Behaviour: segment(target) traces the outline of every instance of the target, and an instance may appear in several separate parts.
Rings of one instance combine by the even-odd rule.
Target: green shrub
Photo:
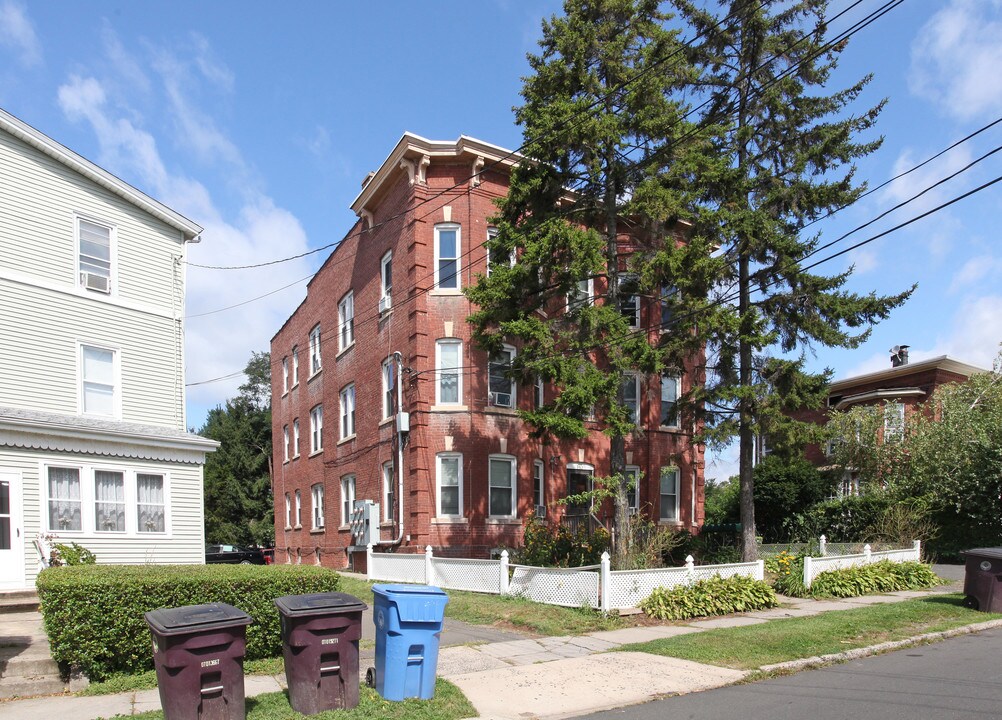
[[[530,513],[525,522],[522,547],[515,550],[513,561],[519,564],[541,567],[577,567],[598,564],[602,555],[610,546],[610,537],[608,531],[601,527],[591,534],[583,524],[574,530],[562,525],[549,523],[540,520]]]
[[[153,667],[149,631],[143,614],[151,610],[217,602],[228,603],[248,613],[255,620],[247,629],[247,660],[281,655],[279,619],[273,599],[285,595],[335,591],[339,588],[339,575],[331,570],[307,566],[129,566],[83,565],[45,569],[38,577],[37,587],[46,630],[54,660],[79,667],[91,680],[101,680],[113,673],[148,670]]]
[[[710,579],[698,581],[690,586],[677,586],[670,588],[657,588],[639,605],[647,615],[660,620],[681,620],[696,617],[719,615],[774,607],[778,603],[774,590],[764,582],[745,576],[736,576],[725,578],[717,576]]]
[[[50,554],[50,565],[54,567],[62,566],[91,565],[96,564],[96,557],[93,552],[82,546],[74,542],[67,544],[58,543],[53,545]]]
[[[766,570],[775,575],[773,586],[777,592],[789,597],[809,597],[809,591],[803,584],[804,564],[803,555],[795,555],[783,550],[779,555],[765,561]]]
[[[938,579],[929,566],[918,562],[908,562],[898,563],[885,560],[866,565],[823,572],[814,579],[809,592],[812,597],[836,597],[841,598],[932,587],[938,583]]]

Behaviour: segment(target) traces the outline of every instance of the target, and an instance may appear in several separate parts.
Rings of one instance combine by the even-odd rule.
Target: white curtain
[[[48,468],[49,486],[49,529],[55,532],[62,531],[82,531],[82,524],[79,469],[74,468]]]
[[[95,527],[96,531],[117,532],[125,532],[125,519],[124,476],[121,472],[95,471]]]
[[[137,474],[138,527],[138,532],[165,532],[164,492],[163,483],[163,475]]]

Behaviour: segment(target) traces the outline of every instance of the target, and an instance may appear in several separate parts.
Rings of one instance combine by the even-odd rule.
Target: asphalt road
[[[1002,628],[913,648],[780,678],[670,698],[641,705],[585,716],[595,720],[679,720],[691,718],[702,720],[850,720],[952,720],[1002,718]]]

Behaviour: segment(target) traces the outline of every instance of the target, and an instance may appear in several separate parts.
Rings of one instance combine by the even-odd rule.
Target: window
[[[311,446],[311,454],[319,452],[323,450],[323,440],[322,436],[323,424],[323,414],[322,405],[318,405],[311,409],[310,414]]]
[[[340,426],[342,440],[349,438],[355,435],[355,386],[351,384],[342,389],[340,395],[340,417],[341,421]]]
[[[319,483],[312,486],[311,490],[312,498],[313,517],[312,522],[312,528],[315,530],[324,529],[324,485]]]
[[[437,513],[439,517],[460,517],[463,513],[462,488],[462,455],[454,453],[441,453],[436,457],[437,498],[438,502]]]
[[[569,463],[567,467],[567,496],[580,496],[592,490],[592,478],[594,470],[592,466],[576,463]],[[569,517],[584,517],[588,515],[591,509],[591,503],[589,499],[572,502],[567,502],[565,508],[565,515]]]
[[[299,367],[298,352],[298,346],[294,346],[292,349],[292,378],[291,387],[294,388],[298,385],[298,371]],[[318,341],[319,343],[319,336]]]
[[[578,281],[569,289],[567,296],[567,312],[572,312],[582,307],[592,304],[592,278]]]
[[[632,328],[639,328],[640,324],[640,299],[637,294],[638,286],[638,280],[637,276],[630,274],[618,276],[619,292],[619,306],[621,314],[625,317]]]
[[[125,488],[124,473],[98,470],[94,474],[95,528],[96,532],[124,532],[126,528],[125,521]]]
[[[394,409],[395,393],[394,373],[395,369],[393,358],[389,357],[382,362],[382,419],[390,418],[393,414]]]
[[[291,514],[292,508],[291,497],[289,493],[285,493],[285,528],[291,528]]]
[[[48,472],[48,501],[49,519],[48,528],[52,531],[82,531],[82,517],[80,471],[76,468],[67,468],[49,467]]]
[[[386,521],[392,521],[394,516],[393,509],[394,509],[395,485],[395,480],[394,465],[393,460],[382,464],[383,494],[383,519]]]
[[[516,462],[514,458],[503,456],[490,456],[489,461],[489,516],[510,517],[514,516],[516,480]]]
[[[903,403],[897,402],[886,402],[884,406],[884,442],[898,441],[902,439],[905,427],[905,408]]]
[[[437,371],[436,400],[436,405],[460,405],[462,396],[461,358],[462,354],[462,341],[449,339],[436,341],[436,367]]]
[[[537,376],[534,385],[534,393],[533,397],[535,409],[541,409],[545,403],[545,391],[544,393],[545,384],[543,378]]]
[[[282,358],[282,376],[283,394],[287,393],[289,388],[289,378],[288,374],[289,370],[289,361],[287,356]]]
[[[289,445],[290,437],[288,424],[283,427],[283,437],[284,457],[284,461],[288,462],[290,457],[289,450]]]
[[[674,305],[677,300],[678,291],[674,286],[668,285],[661,288],[660,299],[660,306],[661,312],[660,314],[661,332],[673,330],[674,310]]]
[[[515,257],[513,252],[509,250],[505,250],[489,247],[487,262],[487,272],[488,276],[496,269],[500,267],[514,267],[515,263]],[[498,230],[495,228],[488,228],[487,233],[487,238],[488,246],[496,241]]]
[[[302,507],[301,492],[297,489],[295,492],[295,527],[300,528],[302,523],[301,522],[301,513]]]
[[[81,409],[84,414],[116,416],[118,403],[116,383],[116,352],[113,350],[89,346],[81,345]]]
[[[545,517],[545,498],[544,477],[545,467],[542,460],[536,459],[533,464],[533,504],[536,515],[541,518]]]
[[[623,404],[628,409],[630,419],[635,425],[639,425],[640,421],[640,379],[638,375],[628,374],[623,378]]]
[[[112,228],[78,218],[78,238],[79,260],[80,286],[88,290],[105,293],[111,293],[112,269]]]
[[[460,289],[459,260],[460,256],[461,240],[460,226],[456,224],[444,224],[435,226],[435,270],[435,289],[441,289],[456,290]]]
[[[391,298],[392,292],[392,252],[388,252],[382,257],[380,265],[380,291],[379,312],[383,312],[389,310],[392,306]]]
[[[511,408],[516,405],[516,383],[508,374],[511,369],[516,352],[514,347],[506,345],[498,353],[490,358],[488,366],[489,382],[488,405]]]
[[[137,531],[141,533],[163,533],[166,529],[165,508],[164,475],[157,474],[138,473],[136,477],[137,491]]]
[[[678,521],[678,486],[679,472],[677,468],[662,467],[660,473],[660,511],[659,518],[663,521]]]
[[[629,487],[627,491],[627,506],[632,512],[636,513],[639,508],[639,498],[640,468],[637,466],[626,466],[624,473],[629,481]]]
[[[347,475],[341,478],[342,519],[342,526],[348,526],[351,522],[352,514],[355,498],[355,475]]]
[[[320,326],[318,323],[311,331],[309,337],[310,361],[310,370],[311,376],[322,370],[321,357],[321,333]]]
[[[339,351],[344,351],[354,343],[354,315],[353,292],[350,290],[338,304],[339,334]]]
[[[660,427],[678,427],[678,410],[677,406],[678,394],[678,379],[670,376],[664,376],[661,380]]]
[[[300,448],[300,426],[298,418],[295,418],[293,425],[293,458],[298,458],[300,453],[299,446]]]

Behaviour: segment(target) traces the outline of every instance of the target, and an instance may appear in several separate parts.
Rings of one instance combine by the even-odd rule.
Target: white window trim
[[[441,223],[434,226],[434,247],[433,251],[434,273],[434,294],[461,294],[463,286],[461,260],[463,256],[462,247],[462,235],[461,226],[457,223]],[[455,253],[456,271],[455,276],[456,288],[441,288],[440,267],[440,234],[441,230],[456,230],[456,244]]]
[[[642,405],[641,401],[642,393],[640,379],[640,374],[629,372],[624,375],[624,381],[632,380],[635,392],[635,400],[636,404],[634,410],[634,415],[631,419],[637,427],[641,427],[641,421],[642,415],[641,411]]]
[[[510,405],[501,405],[497,404],[493,397],[494,393],[490,389],[490,366],[491,360],[489,357],[488,362],[488,406],[497,407],[514,410],[518,408],[517,381],[513,378],[509,378],[511,386],[510,396],[511,401]],[[517,355],[517,351],[515,347],[507,344],[503,344],[502,351],[510,353],[510,360],[509,367],[514,364]]]
[[[659,522],[664,523],[677,523],[681,522],[680,515],[680,484],[681,476],[679,468],[675,466],[662,466],[659,471],[658,500],[658,514]],[[661,490],[661,480],[666,470],[673,473],[675,480],[675,485],[673,517],[669,518],[664,517],[662,505],[662,499],[664,495]]]
[[[311,486],[312,530],[323,530],[325,525],[324,514],[324,488],[323,483],[317,483]]]
[[[572,300],[569,292],[565,298],[565,312],[569,313],[574,311],[579,307],[584,307],[593,305],[594,301],[594,285],[593,278],[590,277],[585,280],[579,280],[575,283],[579,285],[582,281],[587,283],[587,295],[583,302],[577,305],[572,305]]]
[[[461,339],[453,338],[441,338],[436,340],[435,383],[435,400],[436,406],[458,407],[463,405],[463,373],[461,368],[463,355],[463,343]],[[455,371],[457,379],[457,401],[444,402],[441,397],[441,374],[443,369],[441,354],[441,350],[444,345],[454,345],[458,346],[457,361],[461,364],[455,368],[448,368]]]
[[[292,509],[292,499],[290,493],[285,493],[285,529],[291,529]]]
[[[382,463],[381,470],[383,485],[383,492],[382,496],[383,512],[383,522],[390,522],[394,519],[392,505],[389,501],[391,495],[395,497],[397,488],[396,489],[394,464],[393,460]]]
[[[355,345],[354,319],[354,303],[353,290],[349,290],[341,299],[338,304],[338,340],[339,354],[344,352]],[[346,331],[349,337],[345,338]]]
[[[380,299],[385,300],[389,299],[390,301],[386,310],[392,309],[392,261],[393,255],[392,251],[388,251],[380,260]],[[389,265],[391,274],[391,283],[389,289],[386,285],[386,269]]]
[[[283,429],[283,441],[284,455],[283,462],[289,462],[290,458],[290,439],[289,426],[284,424]]]
[[[518,470],[517,460],[514,456],[505,454],[491,454],[488,458],[488,518],[514,518],[518,515],[517,500]],[[491,512],[490,501],[490,495],[492,489],[490,471],[492,461],[507,461],[511,469],[511,514],[496,514]]]
[[[311,330],[309,334],[309,344],[310,378],[322,371],[321,338],[321,327],[318,322]]]
[[[118,294],[118,268],[117,225],[104,220],[100,220],[82,213],[74,212],[74,224],[75,272],[76,280],[75,284],[79,291],[90,297],[113,296]],[[109,293],[105,294],[97,291],[87,290],[82,281],[82,273],[80,269],[81,249],[81,221],[109,229],[109,257],[110,261],[109,276]]]
[[[892,400],[884,402],[883,413],[883,436],[884,442],[891,440],[897,441],[903,439],[905,428],[905,406],[903,402]]]
[[[495,227],[489,227],[487,230],[487,241],[490,242],[496,238],[498,234],[498,229]],[[491,252],[489,249],[486,256],[486,268],[488,278],[491,274],[494,263],[491,262]],[[508,267],[514,267],[516,263],[515,252],[510,252],[507,263]]]
[[[462,453],[450,452],[445,452],[436,454],[436,516],[440,518],[459,518],[464,517],[464,466]],[[457,481],[458,485],[457,500],[457,506],[458,514],[445,514],[442,509],[442,459],[457,459]]]
[[[537,376],[535,380],[533,392],[533,405],[534,409],[541,409],[545,404],[545,381],[541,376]]]
[[[533,509],[534,513],[540,506],[546,508],[545,477],[545,463],[540,459],[533,460],[533,499],[535,502],[536,489],[538,483],[539,493],[539,503],[534,505]]]
[[[298,346],[293,346],[292,351],[292,380],[290,388],[294,388],[298,386],[299,381],[298,374],[299,369]]]
[[[293,451],[292,458],[295,459],[300,456],[300,428],[299,419],[295,418],[293,422]]]
[[[633,320],[630,323],[630,328],[635,329],[640,328],[641,324],[641,296],[636,293],[630,293],[624,297],[630,297],[634,298],[635,307]],[[629,273],[617,276],[621,287],[624,282],[637,282],[638,279],[636,275]],[[620,295],[621,302],[624,295]]]
[[[343,387],[339,395],[339,423],[340,441],[345,441],[355,437],[356,431],[356,396],[354,382]]]
[[[288,393],[289,387],[289,367],[288,356],[282,357],[282,383],[283,387],[282,394],[284,395]]]
[[[340,481],[341,501],[341,526],[346,527],[350,525],[354,504],[356,497],[356,474],[348,474],[341,477]]]
[[[310,409],[310,439],[311,455],[319,453],[323,451],[323,408],[321,403]]]
[[[660,428],[675,429],[679,429],[680,415],[678,408],[679,398],[681,394],[681,377],[670,375],[662,375],[658,387],[659,392],[658,399],[658,422]],[[675,381],[676,396],[675,405],[675,424],[671,425],[661,425],[663,397],[663,391],[662,384],[664,379],[671,379]]]
[[[392,356],[385,359],[382,364],[381,371],[381,420],[389,419],[393,414],[393,398],[391,394],[393,388],[390,387],[390,375],[395,371],[393,358]]]
[[[78,414],[93,417],[122,419],[122,390],[121,367],[121,353],[118,347],[97,344],[78,340],[76,346],[78,409]],[[112,397],[112,415],[85,412],[84,389],[84,368],[83,353],[85,348],[103,351],[112,353],[113,392]]]
[[[301,521],[302,507],[302,498],[300,489],[296,489],[294,494],[295,498],[295,521],[294,528],[299,529],[302,527]]]
[[[138,468],[134,469],[132,487],[135,494],[133,505],[135,511],[134,526],[138,537],[163,537],[169,534],[170,509],[169,480],[168,473],[162,469],[147,469]],[[140,531],[138,527],[139,520],[138,475],[156,475],[162,478],[163,507],[164,511],[164,531]],[[129,500],[129,482],[126,486],[126,499]],[[127,523],[129,522],[127,508]]]
[[[628,504],[628,507],[635,512],[639,512],[640,500],[640,479],[641,467],[634,465],[627,465],[624,469],[626,475],[632,475],[635,481],[634,490],[634,500],[633,504]]]

